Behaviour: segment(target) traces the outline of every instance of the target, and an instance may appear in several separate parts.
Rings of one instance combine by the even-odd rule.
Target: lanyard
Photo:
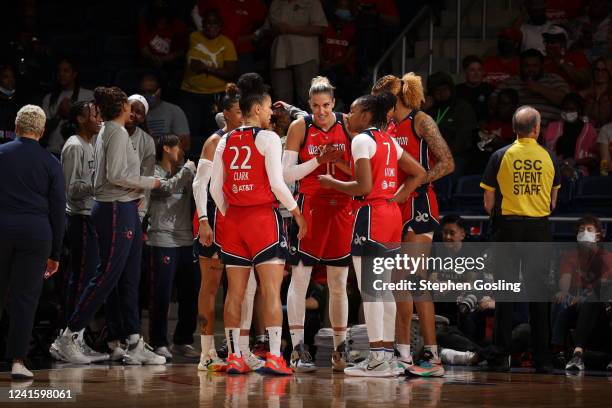
[[[436,124],[439,125],[442,121],[446,115],[450,107],[446,107],[442,113],[440,115],[440,110],[438,109],[436,120]]]

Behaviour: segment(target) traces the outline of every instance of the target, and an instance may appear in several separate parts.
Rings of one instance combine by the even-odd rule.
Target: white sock
[[[395,354],[394,350],[393,349],[389,349],[385,348],[384,351],[385,360],[390,361],[394,358]]]
[[[370,351],[372,355],[373,358],[380,361],[385,359],[385,352],[384,348],[378,348],[376,349],[371,349]]]
[[[304,338],[304,330],[303,328],[301,329],[290,329],[290,334],[292,342],[292,347],[294,348],[302,342],[303,344]]]
[[[240,328],[225,328],[225,331],[228,348],[228,353],[236,355],[237,357],[241,357],[241,352],[239,343],[240,337]]]
[[[346,330],[338,331],[333,330],[333,342],[334,350],[344,341],[346,341],[347,334]]]
[[[400,354],[400,359],[404,361],[412,361],[412,357],[410,351],[410,344],[397,344],[397,348]]]
[[[256,337],[256,341],[258,342],[265,343],[263,342],[267,341],[266,334],[260,334],[262,335],[257,335]]]
[[[138,343],[140,339],[140,334],[136,333],[138,334],[130,334],[128,337],[128,344],[132,345]]]
[[[209,351],[215,349],[214,340],[214,335],[201,335],[201,345],[202,353],[204,356],[208,356]]]
[[[281,345],[282,327],[277,326],[275,327],[268,327],[266,328],[269,337],[270,353],[275,356],[281,356],[281,351],[280,353]]]
[[[424,349],[430,351],[435,359],[438,359],[439,357],[438,350],[438,346],[436,345],[426,345],[425,344]]]
[[[249,335],[240,335],[239,341],[240,351],[246,355],[250,354],[250,349],[249,345],[250,337]]]

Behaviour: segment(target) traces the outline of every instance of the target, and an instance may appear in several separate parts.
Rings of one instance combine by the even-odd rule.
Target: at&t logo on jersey
[[[381,186],[382,190],[386,190],[388,188],[388,184],[386,180],[383,180],[381,184]]]
[[[254,185],[252,184],[238,185],[234,184],[232,186],[232,192],[236,194],[241,192],[245,192],[252,191],[254,187]]]

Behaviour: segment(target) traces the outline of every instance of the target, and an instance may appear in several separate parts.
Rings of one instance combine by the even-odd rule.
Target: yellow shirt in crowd
[[[198,75],[190,69],[190,64],[191,60],[200,60],[205,64],[217,68],[222,68],[227,61],[237,61],[237,54],[234,46],[231,40],[225,36],[220,35],[214,39],[208,39],[200,32],[193,32],[190,37],[190,46],[187,55],[187,62],[185,72],[181,89],[188,92],[203,94],[209,94],[221,92],[225,91],[226,81],[218,77],[204,73]]]

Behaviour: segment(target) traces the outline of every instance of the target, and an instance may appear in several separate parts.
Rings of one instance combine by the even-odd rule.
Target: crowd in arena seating
[[[207,137],[220,127],[215,119],[227,84],[244,72],[259,71],[272,85],[273,98],[306,109],[311,78],[325,74],[337,88],[337,111],[346,111],[355,97],[370,91],[372,67],[400,29],[418,10],[420,2],[393,0],[234,0],[95,2],[25,0],[1,7],[13,16],[0,46],[0,144],[15,139],[14,119],[20,107],[29,102],[42,106],[47,116],[46,132],[40,143],[58,158],[65,140],[60,132],[74,102],[92,100],[96,85],[118,85],[129,95],[135,91],[144,96],[146,109],[139,126],[156,139],[169,133],[178,136],[188,158],[197,159]],[[427,93],[424,109],[436,122],[455,159],[455,172],[435,183],[443,212],[483,214],[481,190],[470,196],[492,152],[513,142],[512,115],[519,105],[532,105],[542,114],[541,142],[560,159],[563,181],[558,214],[562,212],[581,216],[590,211],[601,217],[612,215],[612,177],[612,49],[612,20],[609,0],[544,1],[525,0],[519,21],[498,33],[496,51],[486,55],[469,55],[462,60],[464,79],[460,84],[449,72],[438,71],[425,78]],[[487,345],[491,336],[495,299],[461,298],[444,313],[458,329],[444,329],[438,333],[440,345],[448,349],[443,357],[447,363],[473,364],[487,359]],[[584,352],[593,340],[597,324],[605,325],[611,315],[605,304],[581,303],[571,281],[553,308],[553,346],[563,367],[569,327],[575,322],[577,335],[572,343],[573,355]],[[441,241],[478,240],[483,224],[469,224],[459,216],[450,215],[441,222]],[[516,306],[513,339],[516,343],[516,364],[527,366],[528,319],[520,304]],[[322,315],[319,305],[324,304],[324,278],[309,287],[312,323],[305,338],[311,346]],[[576,232],[592,231],[600,242],[611,234],[596,217],[581,217]],[[610,362],[609,356],[585,356],[595,366]],[[356,323],[357,311],[351,311],[351,322]],[[610,353],[609,344],[599,349]],[[123,5],[114,11],[111,3]],[[577,237],[573,231],[564,237]]]

